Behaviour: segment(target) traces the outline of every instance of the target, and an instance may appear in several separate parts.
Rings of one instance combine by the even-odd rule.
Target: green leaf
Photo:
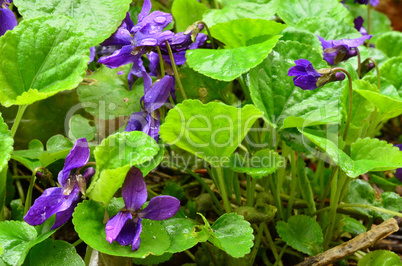
[[[96,128],[96,127],[90,124],[92,121],[86,118],[79,114],[77,114],[72,116],[69,122],[69,130],[68,134],[69,138],[74,140],[75,141],[80,138],[85,138],[89,141],[93,140],[95,138]]]
[[[300,29],[308,31],[327,40],[346,39],[345,38],[349,39],[361,37],[361,34],[351,25],[336,20],[329,16],[327,17],[312,17],[306,18],[298,22],[294,27]],[[325,5],[326,2],[321,2]]]
[[[145,259],[141,259],[133,258],[132,260],[134,264],[141,265],[157,265],[164,262],[168,261],[172,258],[173,254],[169,253],[164,253],[164,254],[159,256],[151,255],[147,256]]]
[[[182,252],[183,251],[191,248],[199,242],[195,232],[195,228],[196,224],[192,221],[187,219],[181,218],[171,219],[165,220],[161,222],[163,227],[164,227],[168,234],[170,239],[170,246],[167,250],[167,252],[172,253]]]
[[[228,82],[225,82],[210,78],[195,71],[186,65],[182,65],[179,70],[179,73],[182,84],[188,98],[191,99],[197,99],[204,103],[207,103],[214,100],[221,100],[224,93],[223,89],[228,85]],[[177,102],[181,102],[184,100],[180,93],[176,93]]]
[[[65,15],[76,19],[85,30],[88,39],[90,44],[88,47],[96,45],[100,43],[110,36],[117,28],[121,23],[125,16],[131,2],[131,0],[116,0],[112,1],[94,0],[83,1],[77,0],[62,2],[58,0],[17,0],[13,2],[18,8],[19,13],[24,17],[24,19],[41,16],[54,15]]]
[[[351,217],[344,215],[343,214],[342,224],[343,222],[342,231],[343,231],[351,233],[353,235],[358,235],[362,233],[366,232],[366,228],[362,223],[355,219]]]
[[[77,253],[76,249],[70,244],[64,241],[50,239],[46,239],[46,240],[32,248],[29,253],[24,264],[25,265],[53,265],[80,266],[80,265],[84,266],[85,264],[81,257]]]
[[[210,27],[215,24],[228,22],[233,20],[245,18],[270,20],[276,12],[279,0],[264,0],[260,1],[246,0],[231,0],[221,9],[212,9],[204,13],[203,20]]]
[[[243,216],[233,213],[225,214],[218,218],[210,228],[208,223],[204,217],[203,218],[206,224],[206,228],[209,235],[209,241],[217,247],[225,251],[231,256],[235,258],[243,257],[244,255],[249,253],[251,248],[253,245],[253,238],[254,240],[253,230],[250,225],[250,223],[244,220]]]
[[[371,185],[363,180],[357,179],[350,181],[348,192],[348,199],[349,203],[364,204],[374,206],[374,205],[376,198],[375,192]],[[370,216],[374,215],[373,214],[373,211],[369,209],[365,208],[354,208],[357,210]]]
[[[20,265],[23,263],[26,256],[31,248],[37,244],[43,241],[56,231],[55,230],[42,234],[38,236],[37,231],[35,227],[31,226],[24,222],[16,221],[4,221],[0,223],[0,242],[3,249],[3,253],[0,257],[2,259],[7,263],[13,265]]]
[[[288,76],[288,70],[295,65],[294,61],[303,58],[307,58],[313,65],[317,69],[326,67],[320,54],[312,50],[310,46],[296,42],[289,41],[285,42],[280,41],[274,49],[274,52],[269,55],[260,65],[250,71],[249,78],[250,91],[251,97],[254,103],[260,110],[264,112],[264,117],[273,125],[284,128],[319,125],[320,124],[339,123],[341,116],[339,109],[341,90],[335,91],[332,87],[327,85],[312,91],[305,91],[294,85],[292,78]]]
[[[170,245],[169,237],[161,222],[144,219],[142,221],[142,232],[140,237],[141,241],[140,248],[136,251],[132,251],[131,245],[127,246],[122,246],[118,243],[116,241],[111,244],[106,240],[105,225],[103,223],[105,212],[105,210],[102,204],[91,200],[92,201],[84,201],[77,206],[73,215],[73,223],[76,231],[81,239],[87,244],[100,252],[115,256],[139,258],[144,258],[151,254],[158,256],[164,254]]]
[[[128,65],[114,69],[110,69],[103,65],[92,75],[87,77],[84,82],[79,85],[77,92],[80,100],[83,104],[84,109],[95,117],[106,120],[115,119],[116,116],[127,116],[134,112],[139,112],[141,108],[139,99],[144,95],[143,79],[139,79],[134,83],[131,92],[128,85],[127,78],[132,65]],[[118,75],[119,71],[123,71],[124,75]]]
[[[377,39],[375,44],[377,49],[381,50],[382,51],[389,57],[398,57],[402,56],[402,49],[399,48],[402,47],[402,32],[392,31],[391,32],[387,32],[383,34]]]
[[[220,103],[212,102],[204,104],[197,100],[186,100],[180,104],[176,105],[174,109],[170,110],[163,124],[160,129],[160,135],[163,140],[169,144],[177,146],[205,160],[215,166],[222,165],[221,159],[228,160],[230,155],[234,152],[245,136],[252,125],[263,114],[252,105],[247,105],[240,109],[232,106],[228,106]]]
[[[385,192],[381,194],[381,202],[376,201],[376,206],[380,206],[381,207],[392,211],[399,212],[402,210],[402,198],[397,193],[393,192]],[[374,216],[381,217],[384,221],[393,217],[394,217],[394,215],[378,212]]]
[[[296,215],[289,218],[288,222],[279,221],[276,226],[277,231],[280,237],[290,246],[302,252],[311,256],[321,253],[323,250],[323,234],[319,224],[312,218],[307,216],[301,215]]]
[[[305,128],[302,133],[321,149],[350,177],[354,178],[369,171],[383,171],[390,170],[402,167],[402,154],[397,147],[380,140],[367,138],[363,139],[359,139],[351,145],[351,155],[350,157],[337,147],[335,143],[325,138],[315,135],[318,133]]]
[[[21,202],[21,199],[15,199],[10,202],[11,209],[11,216],[12,220],[23,221],[24,211],[24,207]]]
[[[7,164],[11,157],[11,153],[13,152],[13,145],[14,141],[10,131],[7,125],[4,121],[0,112],[0,172],[2,171]],[[0,187],[4,187],[5,186],[0,186]]]
[[[317,37],[312,33],[306,30],[294,28],[295,27],[287,27],[287,28],[283,30],[281,34],[283,35],[281,38],[282,41],[295,41],[311,46],[314,51],[322,55],[323,51],[321,43]]]
[[[229,168],[236,172],[245,173],[255,178],[261,178],[276,171],[280,167],[284,165],[284,159],[277,153],[273,151],[268,149],[258,151],[250,158],[248,153],[245,158],[237,153],[232,154],[231,158],[230,156]]]
[[[345,24],[353,25],[353,18],[349,12],[339,1],[335,0],[318,1],[312,0],[280,0],[278,10],[277,12],[280,18],[284,21],[289,25],[294,25],[306,18],[315,17],[328,17],[332,18],[337,21],[347,23]]]
[[[400,78],[402,75],[402,57],[394,57],[396,58],[392,58],[385,62],[383,64],[380,68],[380,72],[382,77],[383,77],[393,84],[394,86],[398,91],[401,96],[402,92],[402,79]]]
[[[174,0],[171,11],[173,16],[175,20],[175,24],[177,32],[186,31],[187,27],[191,25],[197,21],[202,20],[202,16],[205,11],[209,8],[196,0]]]
[[[131,132],[123,132],[114,134],[103,140],[101,145],[97,146],[94,152],[95,159],[97,164],[96,169],[96,173],[92,180],[91,184],[87,191],[89,198],[105,203],[108,203],[115,193],[122,185],[129,170],[132,166],[141,164],[152,159],[158,153],[159,147],[154,139],[142,132],[138,131],[133,131]]]
[[[362,258],[358,261],[358,266],[398,266],[402,265],[402,263],[400,257],[395,253],[391,251],[387,250],[376,250],[367,254]]]
[[[0,38],[0,60],[2,63],[0,67],[0,84],[2,84],[2,90],[0,90],[0,103],[7,107],[13,105],[26,105],[49,97],[61,91],[74,89],[83,79],[89,59],[89,44],[86,42],[84,32],[77,26],[77,22],[73,19],[62,16],[49,16],[32,19],[25,19],[16,27]]]
[[[378,185],[390,186],[394,187],[398,186],[402,186],[402,182],[396,178],[395,177],[389,178],[383,178],[377,175],[373,174],[371,174],[370,177],[370,183],[374,183]]]
[[[188,50],[186,53],[187,62],[189,66],[198,72],[212,78],[225,81],[230,81],[245,73],[260,63],[270,52],[277,42],[280,36],[275,34],[280,33],[286,26],[275,22],[258,19],[240,19],[229,22],[218,24],[210,28],[212,36],[225,43],[228,49],[221,49],[217,50],[207,49],[202,49]]]

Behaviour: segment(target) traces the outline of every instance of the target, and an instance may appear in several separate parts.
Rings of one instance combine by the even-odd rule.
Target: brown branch
[[[295,266],[303,266],[312,265],[316,266],[327,265],[346,257],[354,253],[359,250],[368,248],[376,243],[382,239],[399,230],[398,222],[393,218],[391,218],[367,232],[363,233],[348,241],[340,245],[335,247],[315,256],[307,258],[302,262]]]

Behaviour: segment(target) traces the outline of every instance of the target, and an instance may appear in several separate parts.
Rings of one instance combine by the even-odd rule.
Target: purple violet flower
[[[381,2],[378,0],[355,0],[354,3],[362,4],[366,5],[369,4],[375,7]]]
[[[125,208],[111,218],[110,218],[105,227],[106,235],[106,240],[110,243],[116,241],[122,245],[131,245],[133,251],[138,249],[140,246],[140,236],[142,231],[142,227],[141,223],[142,219],[159,220],[163,220],[171,218],[176,214],[180,207],[180,201],[174,197],[168,196],[159,196],[152,198],[146,208],[142,210],[141,209],[147,199],[147,191],[142,172],[138,168],[132,167],[127,175],[122,188],[122,194],[125,204]]]
[[[101,57],[97,62],[104,64],[110,68],[116,68],[123,65],[134,63],[130,74],[140,77],[143,70],[145,71],[141,57],[148,51],[153,48],[160,45],[173,36],[173,32],[169,31],[162,31],[166,26],[172,22],[172,17],[170,14],[159,11],[155,11],[150,14],[151,6],[151,0],[144,0],[144,4],[141,12],[138,16],[138,23],[134,26],[129,14],[127,14],[121,25],[113,35],[101,44],[107,46],[114,45],[121,46],[119,50],[114,51],[112,55]]]
[[[4,35],[6,31],[11,30],[16,26],[17,26],[17,20],[13,12],[9,8],[9,6],[12,2],[12,0],[0,0],[0,36]]]
[[[295,76],[293,79],[294,85],[304,90],[313,90],[319,87],[323,86],[327,83],[333,81],[340,81],[345,79],[345,75],[342,73],[335,73],[335,75],[332,75],[332,78],[327,80],[321,84],[317,85],[318,81],[323,75],[316,71],[312,65],[308,60],[304,59],[298,59],[300,60],[295,60],[296,66],[291,67],[288,72],[288,76]]]
[[[365,41],[370,39],[373,35],[367,35],[354,39],[329,40],[328,41],[321,37],[317,36],[320,41],[324,51],[324,58],[330,65],[335,65],[342,61],[345,61],[350,58],[357,55],[356,48],[364,43]]]
[[[362,35],[362,36],[366,36],[367,35],[367,31],[363,26],[364,19],[360,16],[355,19],[354,20],[354,25],[355,29],[359,31]]]
[[[89,160],[90,152],[86,138],[82,138],[77,140],[73,147],[65,159],[65,163],[63,168],[58,175],[58,181],[61,187],[54,187],[46,189],[40,197],[36,199],[34,203],[24,217],[24,220],[31,225],[39,225],[56,213],[56,220],[51,229],[55,229],[68,221],[72,214],[80,199],[80,194],[85,192],[86,182],[95,174],[95,169],[91,167],[87,168],[83,175],[74,173],[70,175],[72,170],[85,166]]]

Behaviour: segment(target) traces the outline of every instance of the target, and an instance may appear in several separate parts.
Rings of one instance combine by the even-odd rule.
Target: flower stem
[[[212,50],[213,49],[215,49],[215,45],[211,34],[208,26],[204,21],[197,21],[196,24],[200,24],[204,25],[205,28],[207,32],[208,36],[211,41]],[[218,9],[220,8],[218,7],[217,7]]]
[[[254,205],[254,199],[256,184],[256,179],[251,177],[252,176],[247,175],[247,206],[253,207]]]
[[[93,250],[92,247],[91,248],[88,244],[87,247],[84,260],[85,264],[85,265],[89,265],[89,263],[90,263]]]
[[[372,59],[374,58],[369,57],[368,60],[372,61],[375,66],[377,74],[377,82],[378,90],[380,90],[381,86],[381,80],[380,71],[377,63],[376,60]]]
[[[296,153],[297,152],[292,150],[290,153],[291,158],[290,156],[291,162],[290,160],[291,168],[291,177],[292,175],[291,183],[290,198],[288,202],[287,211],[287,219],[291,217],[292,213],[293,205],[295,197],[297,182],[297,168]]]
[[[280,260],[279,261],[279,265],[282,266],[283,266],[282,262],[281,262],[277,251],[271,235],[267,225],[264,222],[264,232],[269,245],[276,261]]]
[[[331,70],[335,71],[333,72],[340,71],[346,74],[348,78],[349,84],[349,104],[347,121],[343,137],[344,142],[346,140],[350,125],[352,113],[353,105],[353,92],[352,79],[349,73],[349,72],[342,68],[334,68]]]
[[[11,136],[14,138],[15,135],[19,125],[21,121],[21,119],[25,111],[28,106],[29,105],[21,105],[18,107],[18,111],[12,127],[11,130]]]
[[[27,194],[26,199],[24,210],[24,215],[26,214],[31,206],[32,202],[32,193],[36,180],[36,174],[39,170],[39,169],[43,167],[37,167],[32,173],[31,180],[30,178],[30,183]]]
[[[232,212],[230,203],[228,197],[225,183],[224,179],[222,166],[218,165],[220,166],[215,167],[216,172],[219,185],[219,188],[224,205],[225,210],[227,213],[231,213]]]
[[[361,67],[361,55],[359,49],[356,47],[355,49],[357,53],[358,61],[358,63],[357,74],[360,79]]]
[[[73,243],[72,246],[75,247],[82,243],[84,241],[81,239],[79,239]]]
[[[393,215],[398,217],[402,217],[402,213],[397,212],[389,210],[382,208],[364,204],[360,204],[353,203],[349,204],[341,204],[337,206],[337,209],[357,208],[363,208],[388,214]],[[323,212],[327,211],[331,208],[330,207],[326,207],[326,208],[321,209],[314,213],[313,215]]]
[[[165,75],[165,71],[164,66],[163,59],[160,48],[158,47],[160,46],[156,46],[157,51],[159,56],[159,60],[161,75],[163,78]]]
[[[281,259],[285,252],[288,246],[286,243],[282,248],[278,257],[278,258],[275,263],[274,266],[279,265],[279,264],[281,261]]]
[[[250,258],[249,266],[250,265],[254,265],[255,257],[256,259],[257,254],[261,241],[263,233],[263,227],[264,223],[261,223],[258,228],[258,232],[257,235],[255,239],[254,246],[251,253]],[[256,230],[256,225],[255,228]]]
[[[168,50],[169,55],[171,62],[172,67],[174,72],[175,78],[178,85],[183,98],[185,101],[187,98],[187,96],[186,95],[180,79],[173,55],[172,49],[171,48],[167,40],[165,43]]]

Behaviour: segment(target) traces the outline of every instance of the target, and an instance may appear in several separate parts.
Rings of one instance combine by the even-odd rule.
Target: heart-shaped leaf
[[[221,165],[223,160],[228,160],[230,155],[234,152],[245,136],[250,128],[257,119],[261,117],[262,113],[252,105],[247,105],[242,108],[237,108],[219,103],[211,102],[207,104],[203,104],[197,100],[186,100],[173,109],[169,111],[164,123],[160,129],[160,135],[163,140],[169,144],[177,146],[205,160],[215,166]]]
[[[229,81],[233,80],[257,65],[268,55],[277,42],[280,36],[278,35],[286,26],[275,22],[258,19],[239,19],[230,22],[217,24],[210,28],[213,37],[225,43],[227,49],[211,50],[213,49],[203,49],[187,50],[186,55],[188,65],[195,70],[205,75],[218,80]]]
[[[2,63],[0,66],[0,84],[2,84],[2,90],[0,90],[0,103],[7,107],[13,105],[26,105],[49,97],[63,90],[70,90],[76,87],[83,79],[89,59],[89,45],[85,39],[84,31],[77,26],[78,24],[76,20],[62,16],[49,16],[24,20],[16,27],[0,38],[0,60]]]
[[[323,251],[323,234],[320,225],[312,218],[307,216],[301,215],[296,215],[289,218],[288,222],[279,221],[276,226],[278,233],[283,240],[290,246],[302,252],[311,256],[315,255]]]
[[[116,0],[112,1],[96,0],[88,0],[84,1],[78,0],[64,1],[62,2],[58,0],[15,0],[14,3],[18,8],[19,13],[24,17],[24,19],[41,16],[54,15],[65,15],[76,19],[84,28],[91,47],[98,44],[110,36],[117,28],[121,23],[125,16],[131,2],[131,0]]]
[[[381,35],[376,41],[376,48],[380,50],[385,53],[388,57],[401,57],[402,55],[402,49],[399,48],[402,47],[402,32],[393,31],[392,32],[388,32]]]
[[[132,166],[141,164],[149,160],[153,159],[159,150],[159,147],[155,140],[144,133],[139,131],[134,131],[130,132],[123,132],[114,134],[103,140],[101,144],[97,146],[94,152],[96,163],[96,173],[92,180],[91,184],[87,191],[89,198],[106,203],[108,203],[115,193],[122,185],[129,170]]]
[[[207,6],[201,3],[196,0],[175,0],[172,5],[172,14],[175,20],[175,24],[177,32],[186,31],[187,27],[191,25],[197,21],[202,20],[202,16],[205,11],[209,9]],[[209,23],[208,26],[212,26]]]

